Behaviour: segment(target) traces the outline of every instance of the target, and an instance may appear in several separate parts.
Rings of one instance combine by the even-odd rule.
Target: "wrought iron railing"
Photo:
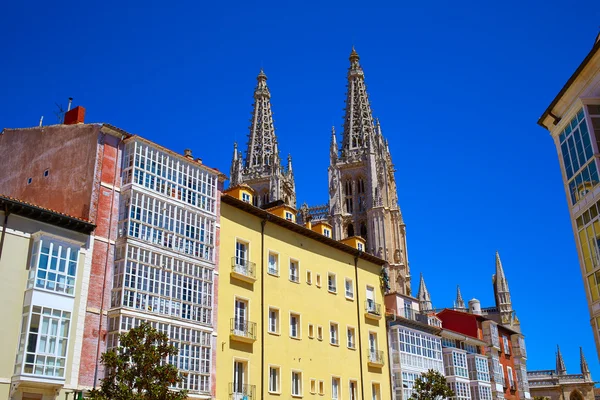
[[[229,382],[229,396],[230,400],[252,400],[256,399],[256,386],[254,385],[244,384],[236,382]]]
[[[256,323],[236,318],[231,318],[230,323],[231,334],[238,336],[256,340]]]
[[[247,260],[243,258],[236,257],[232,257],[232,271],[239,274],[252,278],[256,278],[256,264]]]
[[[383,365],[385,364],[384,353],[383,351],[379,350],[369,350],[369,362],[371,363]]]
[[[365,311],[370,314],[374,315],[381,316],[381,305],[377,303],[376,303],[372,300],[366,300],[365,303]]]

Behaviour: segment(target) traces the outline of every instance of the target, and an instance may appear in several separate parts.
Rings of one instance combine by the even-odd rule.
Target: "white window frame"
[[[345,296],[347,299],[354,300],[354,287],[353,280],[350,278],[345,278]],[[348,283],[350,283],[350,286],[348,286]],[[350,291],[347,290],[350,288]]]
[[[317,340],[322,341],[323,339],[323,327],[321,325],[317,325],[317,329],[316,336]]]
[[[267,273],[274,276],[279,276],[279,253],[273,251],[269,251],[268,254],[268,258]],[[275,260],[275,267],[273,270],[271,267],[271,256],[273,256]]]
[[[292,397],[302,397],[303,388],[302,379],[303,381],[302,375],[302,371],[298,370],[292,370],[291,373],[291,393]],[[298,391],[296,392],[295,393],[294,380],[297,373],[298,377]]]
[[[307,270],[306,275],[306,282],[308,285],[312,285],[312,274],[311,270]]]
[[[356,331],[355,327],[351,326],[347,326],[347,347],[350,349],[356,349]],[[352,332],[351,336],[350,332]]]
[[[280,309],[276,307],[272,307],[270,306],[268,310],[268,333],[279,335],[280,333]],[[275,321],[275,330],[272,330],[272,318],[271,313],[273,312],[277,313],[276,314]]]
[[[337,276],[335,273],[329,272],[328,273],[328,292],[336,294],[337,292]],[[333,287],[331,283],[333,282]],[[333,278],[333,281],[332,280],[331,278]]]
[[[331,390],[332,400],[340,400],[342,397],[342,393],[341,395],[342,389],[341,378],[338,376],[332,376],[331,379]],[[334,393],[334,382],[338,383],[337,384],[337,393]]]
[[[319,288],[321,287],[321,275],[317,273],[315,279],[315,286]]]
[[[289,261],[289,280],[292,282],[296,283],[300,283],[300,278],[299,280],[300,274],[300,263],[298,260],[290,258]],[[293,266],[295,266],[296,270],[296,271],[295,275],[292,274]]]
[[[297,339],[301,339],[301,317],[300,313],[290,311],[289,316],[289,325],[288,323],[289,330],[289,336],[292,338]],[[292,316],[296,316],[296,336],[292,336]]]
[[[268,392],[270,393],[277,394],[281,394],[281,367],[278,365],[271,365],[270,363],[269,368],[269,377]],[[273,370],[277,371],[276,372],[275,381],[273,382],[273,377],[271,371]],[[273,390],[272,386],[274,385],[272,384],[275,383],[275,390]]]
[[[330,321],[330,331],[329,329],[330,337],[330,344],[335,346],[339,346],[339,324],[336,322]]]

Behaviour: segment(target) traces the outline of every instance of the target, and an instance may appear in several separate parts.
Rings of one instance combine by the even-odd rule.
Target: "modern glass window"
[[[345,296],[350,299],[353,299],[354,297],[354,288],[352,279],[348,278],[346,278],[345,281]]]
[[[65,378],[65,373],[71,316],[71,312],[34,305],[25,307],[24,311],[19,352],[16,365],[17,372],[22,366],[22,373],[50,377]]]
[[[299,282],[299,267],[298,262],[294,260],[290,260],[289,271],[289,280],[293,282]]]
[[[355,348],[355,328],[351,327],[348,327],[347,330],[347,347],[353,349]]]
[[[294,338],[299,338],[300,336],[300,316],[297,314],[292,313],[291,315],[290,313],[290,336]]]
[[[302,373],[297,371],[292,371],[292,379],[291,384],[292,388],[291,392],[293,396],[301,396],[302,394]]]
[[[336,279],[336,275],[333,273],[328,273],[328,291],[335,293],[337,290]]]
[[[274,393],[279,393],[280,391],[280,368],[278,367],[270,366],[269,369],[269,392]]]
[[[330,323],[330,344],[334,345],[338,345],[339,344],[338,325],[337,323]]]
[[[279,273],[278,258],[278,254],[274,253],[269,253],[268,266],[268,273],[274,275],[278,275]]]
[[[270,307],[269,310],[269,324],[268,328],[269,333],[279,333],[279,310],[275,308]]]
[[[332,398],[333,400],[337,400],[341,398],[340,391],[340,378],[334,377],[332,377],[332,384],[331,382],[332,389],[331,394],[332,392]]]
[[[80,247],[43,236],[40,239],[34,242],[33,247],[28,283],[29,288],[33,287],[70,295],[74,295],[77,270],[77,264]]]

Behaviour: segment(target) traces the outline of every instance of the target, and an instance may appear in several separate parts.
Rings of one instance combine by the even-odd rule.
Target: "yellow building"
[[[386,332],[380,274],[385,261],[360,251],[357,247],[365,245],[361,238],[352,238],[345,245],[322,234],[328,226],[301,226],[295,223],[295,210],[288,206],[275,204],[267,211],[252,205],[253,189],[244,186],[231,188],[222,196],[217,330],[216,385],[217,400],[314,398],[319,399],[387,399],[391,397]]]
[[[27,400],[74,399],[78,391],[78,376],[83,338],[83,328],[87,296],[91,262],[92,246],[89,234],[96,226],[86,221],[4,196],[0,194],[0,268],[3,272],[3,278],[0,282],[0,302],[2,306],[0,315],[0,399]]]

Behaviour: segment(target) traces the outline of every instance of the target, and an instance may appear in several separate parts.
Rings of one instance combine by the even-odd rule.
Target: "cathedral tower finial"
[[[496,268],[495,273],[492,278],[493,282],[496,305],[499,311],[502,324],[510,324],[513,320],[513,312],[511,298],[507,280],[503,269],[501,260],[498,252],[496,252]]]
[[[455,308],[460,310],[464,310],[466,309],[464,300],[463,300],[459,285],[457,285],[457,292],[455,304]]]
[[[420,282],[418,291],[417,298],[419,302],[419,307],[421,312],[432,310],[433,308],[430,294],[425,284],[422,272],[420,275]]]
[[[591,381],[591,373],[589,369],[589,367],[585,358],[582,347],[580,347],[580,365],[581,373],[584,377],[585,380],[590,381]]]
[[[556,363],[556,373],[559,375],[565,375],[567,372],[566,368],[560,349],[558,345],[557,344]]]

